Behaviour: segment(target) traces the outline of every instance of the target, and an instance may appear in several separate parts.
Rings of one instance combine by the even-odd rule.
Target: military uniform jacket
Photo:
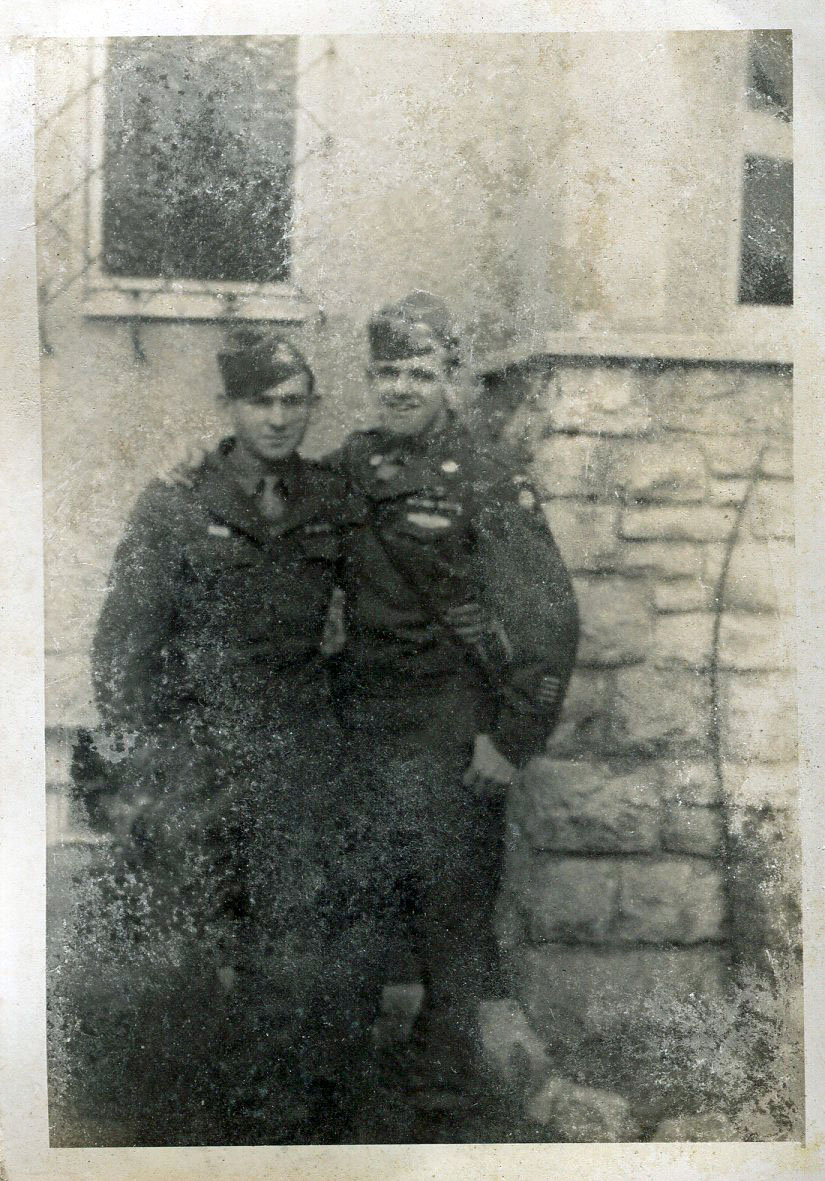
[[[267,712],[288,697],[300,702],[302,685],[310,695],[323,692],[323,659],[319,650],[339,556],[341,506],[346,502],[341,479],[330,471],[294,456],[285,470],[286,501],[284,517],[275,525],[263,518],[226,469],[226,458],[233,444],[229,439],[203,461],[189,488],[152,482],[139,498],[117,551],[93,646],[93,680],[101,714],[110,728],[145,731],[191,711],[213,717],[224,713],[267,723]]]
[[[343,659],[352,685],[371,691],[403,685],[425,693],[427,684],[452,675],[480,676],[488,690],[492,736],[500,750],[516,762],[540,751],[557,717],[573,665],[578,639],[578,614],[571,582],[529,479],[508,458],[480,450],[468,432],[451,417],[444,429],[416,440],[391,439],[373,431],[354,434],[329,461],[347,477],[352,495],[366,503],[365,519],[349,529],[342,575],[347,643]],[[487,633],[481,645],[467,645],[449,622],[453,606],[476,603]],[[558,678],[560,691],[552,692],[547,677]]]

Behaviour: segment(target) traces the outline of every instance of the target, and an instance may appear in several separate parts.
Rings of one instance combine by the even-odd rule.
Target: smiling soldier
[[[368,517],[349,534],[343,578],[347,643],[341,658],[341,687],[345,723],[363,787],[363,874],[375,882],[376,911],[412,935],[423,969],[426,999],[416,1030],[420,1066],[416,1103],[464,1107],[478,1077],[477,1008],[479,1000],[502,989],[492,919],[502,860],[506,789],[521,762],[541,750],[559,712],[576,651],[579,621],[571,583],[527,476],[499,456],[485,452],[448,407],[459,356],[446,305],[426,292],[416,292],[378,313],[369,323],[370,385],[379,427],[351,436],[333,462],[368,504]]]
[[[361,973],[347,951],[346,885],[339,872],[345,861],[335,846],[337,812],[346,794],[338,790],[339,739],[320,645],[334,578],[347,499],[341,477],[297,455],[316,401],[313,375],[302,355],[284,339],[247,340],[218,357],[233,431],[182,484],[155,480],[139,498],[117,552],[92,651],[94,680],[100,712],[113,743],[131,751],[116,768],[121,821],[116,876],[131,945],[146,947],[145,975],[134,971],[124,987],[128,1015],[112,1036],[124,1039],[111,1059],[119,1064],[113,1089],[138,1124],[137,1143],[276,1143],[342,1136],[335,1122],[336,1090],[349,1039],[360,1037],[355,1002]]]

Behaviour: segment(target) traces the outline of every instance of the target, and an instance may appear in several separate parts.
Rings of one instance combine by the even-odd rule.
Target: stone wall
[[[543,758],[533,760],[512,798],[509,865],[499,918],[517,997],[557,1069],[580,1081],[632,1093],[641,1125],[716,1102],[746,1121],[740,1134],[783,1135],[797,1122],[799,1080],[786,1060],[798,1030],[798,905],[793,654],[793,508],[790,373],[784,369],[702,364],[604,362],[547,358],[488,379],[488,407],[509,403],[506,434],[528,451],[546,514],[576,582],[583,636],[564,714]],[[777,1070],[787,1093],[775,1100]]]

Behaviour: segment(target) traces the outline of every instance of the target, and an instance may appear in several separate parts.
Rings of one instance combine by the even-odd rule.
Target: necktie
[[[376,476],[383,481],[387,481],[394,478],[408,462],[408,457],[402,452],[396,451],[387,455],[378,457],[378,463],[376,466]]]
[[[273,522],[279,521],[284,517],[286,500],[283,482],[275,476],[268,476],[261,479],[256,492],[257,503],[260,511],[264,518]]]

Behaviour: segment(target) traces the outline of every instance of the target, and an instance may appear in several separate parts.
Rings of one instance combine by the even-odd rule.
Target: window
[[[790,305],[793,301],[793,177],[791,162],[760,155],[747,155],[745,161],[742,212],[742,233],[739,298],[741,304]]]
[[[751,33],[749,51],[749,71],[748,102],[751,109],[770,113],[787,122],[791,121],[793,109],[792,78],[792,39],[790,30],[758,30]]]
[[[303,319],[310,310],[290,285],[296,106],[296,37],[162,37],[112,39],[98,48],[97,74],[102,78],[91,114],[90,251],[93,260],[86,304],[89,314],[192,318],[246,318]]]
[[[757,30],[750,34],[748,51],[746,97],[747,107],[744,117],[744,158],[741,163],[742,192],[739,234],[738,300],[742,305],[785,306],[793,303],[793,179],[791,118],[792,114],[792,34],[786,30]]]

